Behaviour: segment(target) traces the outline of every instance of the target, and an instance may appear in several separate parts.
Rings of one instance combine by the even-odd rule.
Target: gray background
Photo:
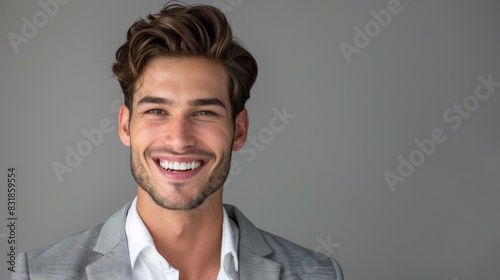
[[[261,71],[248,104],[251,136],[259,137],[259,150],[247,143],[246,149],[254,149],[255,154],[234,154],[234,168],[225,192],[225,202],[237,205],[257,226],[287,238],[301,245],[333,256],[341,263],[347,279],[498,279],[498,263],[500,259],[499,185],[500,163],[500,86],[454,129],[442,114],[465,101],[473,102],[479,75],[500,82],[499,2],[495,1],[400,1],[399,14],[392,14],[390,22],[371,38],[369,44],[353,55],[349,64],[340,47],[342,42],[355,46],[356,26],[363,30],[375,20],[370,11],[387,10],[388,0],[340,1],[281,1],[220,0],[217,5],[224,2],[235,32],[257,59]],[[120,143],[116,131],[116,105],[121,97],[119,86],[110,73],[115,50],[122,42],[129,25],[139,17],[159,10],[165,1],[99,0],[83,1],[73,0],[59,6],[59,11],[15,52],[8,38],[9,31],[22,36],[23,16],[33,23],[33,14],[43,10],[36,1],[10,1],[0,3],[0,198],[0,260],[0,279],[8,279],[6,234],[7,212],[7,166],[16,166],[18,171],[17,208],[17,253],[56,242],[66,236],[101,222],[133,198],[137,188],[129,171],[129,150]],[[398,174],[399,155],[408,160],[410,153],[418,148],[413,141],[430,138],[433,130],[441,127],[447,137],[404,182],[398,182],[391,188],[384,177],[386,170]],[[70,173],[64,173],[60,182],[53,169],[52,162],[64,164],[68,145],[73,149],[86,138],[81,131],[97,129],[102,119],[110,119],[114,127]],[[274,108],[281,112],[285,106],[287,113],[296,115],[282,130],[270,133],[270,123],[275,117]],[[214,0],[206,0],[199,3],[214,4]]]

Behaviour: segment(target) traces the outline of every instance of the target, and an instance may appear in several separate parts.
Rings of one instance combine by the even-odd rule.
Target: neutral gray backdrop
[[[255,56],[259,64],[260,73],[248,105],[250,113],[250,135],[256,140],[234,155],[232,174],[225,188],[225,202],[237,205],[257,226],[307,247],[335,257],[342,266],[347,279],[498,279],[498,264],[500,260],[500,131],[500,89],[499,85],[481,86],[479,77],[500,82],[499,2],[495,1],[430,1],[418,0],[300,1],[205,0],[197,2],[222,7],[232,23],[235,33]],[[166,1],[101,0],[41,1],[55,3],[49,15],[37,1],[9,1],[0,3],[0,198],[0,260],[0,279],[8,279],[7,208],[7,167],[17,167],[17,208],[16,253],[56,242],[66,236],[100,223],[134,197],[137,189],[129,170],[129,151],[119,140],[116,131],[117,108],[122,94],[110,71],[115,51],[122,42],[129,25],[139,17],[159,10]],[[83,132],[93,132],[108,121],[113,130],[91,144]],[[76,150],[87,154],[71,167],[65,162],[69,150]],[[56,162],[72,169],[58,177],[53,167]],[[391,186],[385,178],[386,171],[401,177]],[[296,116],[283,121],[276,116],[284,112]],[[22,43],[11,43],[14,33]],[[428,143],[422,150],[414,141]],[[353,51],[347,57],[341,48]]]

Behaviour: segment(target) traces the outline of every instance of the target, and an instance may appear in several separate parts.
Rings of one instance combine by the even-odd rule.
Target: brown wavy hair
[[[230,94],[233,122],[239,112],[245,108],[245,103],[250,96],[250,90],[256,79],[258,71],[257,64],[253,56],[234,39],[231,28],[224,14],[215,7],[204,5],[189,6],[178,4],[167,4],[159,13],[150,15],[135,22],[128,30],[126,41],[116,52],[116,61],[112,67],[112,71],[119,82],[124,95],[124,102],[127,108],[132,112],[133,96],[139,79],[143,71],[151,60],[158,57],[201,57],[220,62],[225,68],[229,78],[228,90]]]

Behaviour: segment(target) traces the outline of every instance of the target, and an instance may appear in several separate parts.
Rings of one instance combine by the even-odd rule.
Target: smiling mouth
[[[172,171],[179,172],[188,171],[197,169],[201,166],[202,166],[204,162],[200,160],[190,162],[186,162],[166,161],[158,160],[158,163],[160,167],[168,171]]]

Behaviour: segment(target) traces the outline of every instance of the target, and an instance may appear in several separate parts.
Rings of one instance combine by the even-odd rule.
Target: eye
[[[193,115],[198,116],[214,116],[217,114],[211,111],[199,111],[197,112]]]
[[[153,109],[146,111],[146,114],[151,114],[156,115],[165,114],[163,110],[159,109]]]

